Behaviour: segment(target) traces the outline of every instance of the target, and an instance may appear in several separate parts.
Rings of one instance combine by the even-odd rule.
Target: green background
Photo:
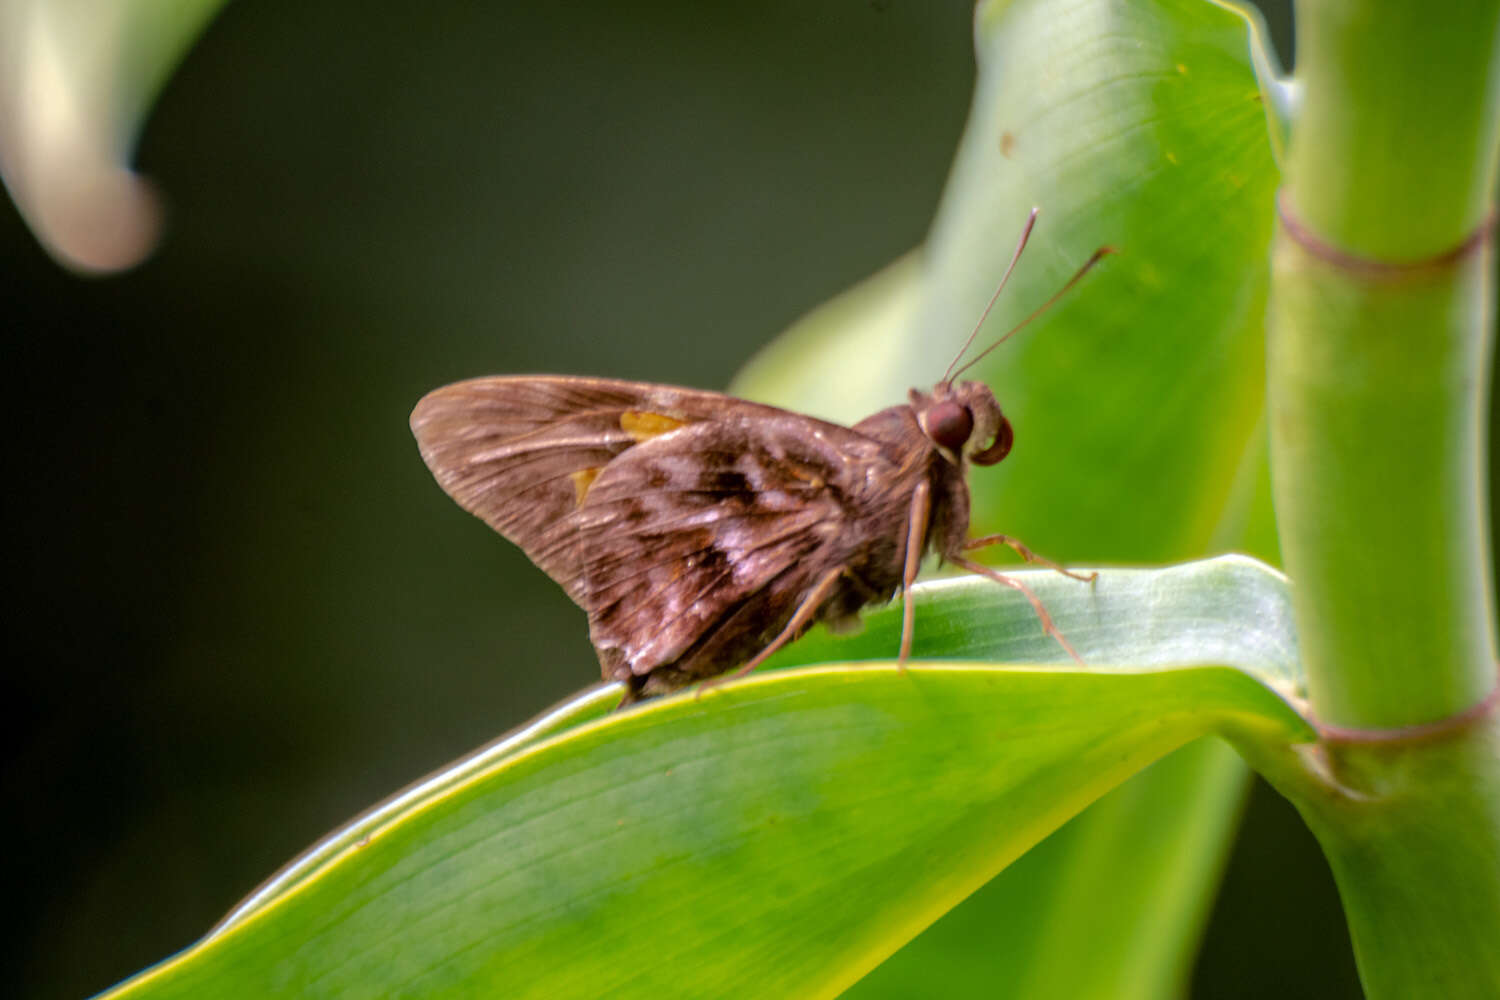
[[[404,422],[417,396],[444,381],[489,372],[564,371],[720,387],[775,332],[923,239],[963,124],[972,78],[969,4],[891,0],[726,6],[573,4],[538,12],[501,6],[238,2],[227,6],[169,84],[142,137],[138,162],[168,196],[169,232],[157,257],[126,277],[82,282],[53,268],[7,208],[0,232],[12,414],[12,564],[24,594],[14,605],[4,773],[13,908],[23,924],[4,961],[21,996],[80,997],[188,944],[260,880],[334,824],[597,677],[581,614],[519,554],[442,496],[419,461]],[[1288,805],[1258,787],[1194,976],[1197,996],[1357,996],[1345,931],[1323,860]]]

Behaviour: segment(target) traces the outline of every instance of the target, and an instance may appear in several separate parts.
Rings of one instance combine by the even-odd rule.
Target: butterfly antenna
[[[1072,288],[1104,257],[1116,252],[1115,248],[1106,245],[1099,247],[1068,281],[1068,282],[1041,306],[983,351],[951,375],[945,381],[957,377],[1026,326],[1044,313]]]
[[[1013,271],[1028,241],[1040,209],[1033,206],[1025,224],[1013,256],[998,285],[981,314],[976,324],[941,381],[946,384],[957,374],[952,371],[972,344],[983,326]]]

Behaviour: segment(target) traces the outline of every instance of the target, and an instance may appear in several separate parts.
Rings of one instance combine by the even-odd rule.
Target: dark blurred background
[[[789,322],[922,240],[966,116],[973,71],[968,0],[778,0],[752,5],[587,2],[552,5],[239,0],[225,8],[170,82],[143,134],[137,161],[169,199],[169,230],[158,255],[127,276],[87,281],[61,272],[39,250],[8,203],[0,211],[0,268],[12,423],[8,551],[17,590],[9,603],[3,767],[9,907],[19,926],[4,939],[7,988],[37,999],[83,997],[189,944],[262,879],[333,825],[598,678],[582,615],[518,553],[452,504],[432,482],[408,435],[406,415],[422,392],[457,378],[499,372],[581,372],[716,387]],[[1357,997],[1347,938],[1325,863],[1290,807],[1258,786],[1194,977],[1195,996]],[[1284,2],[1269,11],[1283,54],[1291,43]]]

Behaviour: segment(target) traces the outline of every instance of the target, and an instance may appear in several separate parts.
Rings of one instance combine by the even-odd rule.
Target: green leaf
[[[117,996],[429,996],[833,996],[1099,794],[1170,749],[1211,731],[1270,747],[1312,737],[1289,703],[1298,686],[1284,580],[1252,560],[1228,558],[1159,571],[1109,570],[1090,586],[1047,572],[1021,573],[1093,666],[996,666],[1002,656],[1055,660],[1061,655],[1022,596],[986,581],[943,581],[918,588],[921,655],[972,658],[897,668],[888,662],[786,668],[599,718],[609,688],[593,691],[520,734],[430,779],[316,847],[197,946],[117,989]],[[813,658],[888,655],[899,632],[899,611],[887,609],[858,638],[812,637],[802,651]]]
[[[1016,429],[1016,449],[1000,466],[973,474],[976,531],[1006,531],[1055,559],[1161,563],[1239,547],[1274,554],[1265,454],[1263,337],[1267,263],[1278,175],[1272,149],[1293,95],[1273,77],[1275,61],[1261,48],[1256,22],[1229,5],[1194,1],[1012,0],[980,4],[976,17],[979,78],[968,127],[931,234],[899,292],[885,279],[843,301],[863,303],[868,334],[840,325],[840,301],[815,313],[789,335],[807,351],[808,370],[778,383],[758,364],[743,387],[758,398],[849,420],[903,399],[909,385],[935,382],[969,330],[1005,267],[1029,208],[1042,208],[1035,234],[980,342],[994,338],[1047,300],[1098,245],[1119,249],[1053,310],[969,372],[991,384]],[[1224,746],[1209,741],[1176,754],[1063,830],[972,901],[984,913],[954,915],[978,931],[959,943],[922,939],[853,995],[903,997],[941,980],[947,996],[990,995],[998,978],[1018,995],[1155,997],[1181,989],[1231,836],[1246,771]],[[885,362],[880,377],[868,375],[866,357]],[[821,359],[843,344],[843,359],[825,367]]]

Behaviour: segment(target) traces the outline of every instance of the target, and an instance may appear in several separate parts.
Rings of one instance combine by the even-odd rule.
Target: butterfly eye
[[[952,400],[945,400],[933,406],[927,414],[927,434],[937,444],[954,452],[961,451],[973,430],[973,417],[967,408]]]
[[[970,456],[971,461],[977,465],[986,466],[996,464],[1010,452],[1014,439],[1013,430],[1009,421],[1002,416],[993,443],[988,447]]]

